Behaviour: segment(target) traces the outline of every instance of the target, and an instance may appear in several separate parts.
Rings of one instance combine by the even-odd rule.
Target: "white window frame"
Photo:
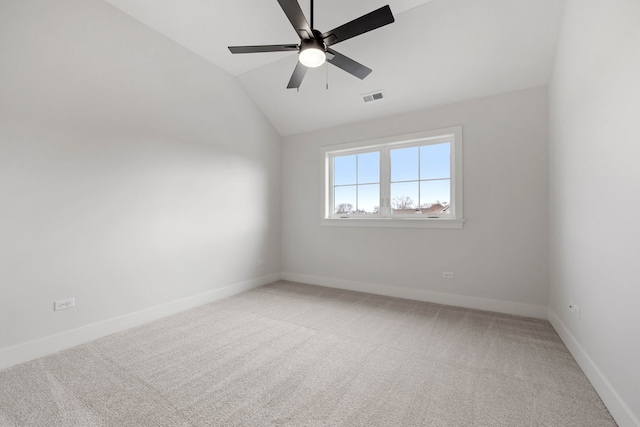
[[[321,151],[323,168],[321,224],[325,226],[388,227],[417,228],[439,228],[462,229],[464,221],[463,212],[463,170],[462,147],[462,125],[410,134],[321,147]],[[442,214],[437,217],[424,215],[403,215],[393,214],[390,205],[390,159],[389,154],[391,149],[411,147],[450,141],[450,168],[451,190],[450,213]],[[331,200],[333,200],[333,157],[365,153],[380,150],[380,210],[379,214],[355,215],[347,216],[333,213]]]

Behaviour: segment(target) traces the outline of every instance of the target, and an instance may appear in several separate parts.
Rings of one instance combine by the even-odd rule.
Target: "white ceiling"
[[[105,0],[237,77],[267,117],[283,136],[440,105],[543,85],[549,81],[564,0],[315,0],[314,24],[322,33],[387,4],[391,6],[396,22],[331,47],[374,70],[366,79],[360,80],[331,65],[309,70],[299,90],[285,89],[298,58],[295,52],[232,55],[227,49],[228,45],[296,44],[300,40],[276,0]],[[385,100],[365,104],[360,95],[379,90],[385,91]],[[309,1],[301,0],[301,7],[309,19]]]

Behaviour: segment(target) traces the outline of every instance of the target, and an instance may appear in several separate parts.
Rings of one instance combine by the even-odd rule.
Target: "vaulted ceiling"
[[[549,81],[563,4],[563,0],[315,0],[314,25],[321,31],[329,30],[387,4],[395,16],[396,22],[331,47],[374,70],[363,81],[329,64],[308,71],[299,91],[285,88],[297,62],[297,52],[286,52],[231,55],[227,45],[297,44],[300,40],[276,0],[105,0],[123,11],[237,77],[266,116],[283,136],[440,105],[543,85]],[[384,92],[384,100],[365,103],[360,95],[380,90]],[[309,18],[309,1],[301,0],[302,9]]]

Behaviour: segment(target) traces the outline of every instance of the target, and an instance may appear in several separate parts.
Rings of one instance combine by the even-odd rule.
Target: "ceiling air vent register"
[[[379,91],[375,92],[361,95],[364,102],[367,103],[375,101],[383,100],[384,99],[384,95],[382,91]]]

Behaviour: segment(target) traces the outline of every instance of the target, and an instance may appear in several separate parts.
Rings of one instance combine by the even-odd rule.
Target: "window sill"
[[[462,229],[465,219],[433,218],[422,218],[418,219],[406,218],[357,218],[351,217],[349,218],[327,218],[321,219],[321,226],[357,227],[399,228],[421,228],[444,229]]]

